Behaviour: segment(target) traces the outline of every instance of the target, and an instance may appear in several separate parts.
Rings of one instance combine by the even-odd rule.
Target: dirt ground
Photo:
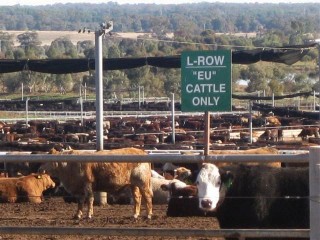
[[[133,209],[132,205],[118,205],[94,206],[94,217],[90,220],[84,220],[78,221],[72,219],[77,207],[76,203],[65,203],[62,197],[46,198],[41,204],[23,203],[0,203],[0,227],[24,227],[28,226],[41,227],[70,227],[74,228],[81,227],[111,227],[134,228],[175,228],[198,229],[219,229],[218,221],[212,217],[181,217],[175,218],[166,216],[167,205],[154,205],[153,216],[152,220],[145,219],[145,211],[143,207],[141,217],[136,221],[133,220],[132,215]],[[174,237],[148,237],[112,236],[54,235],[18,235],[14,234],[6,235],[0,233],[0,240],[37,240],[41,239],[52,240],[92,240],[101,239],[130,240],[134,239],[138,240],[151,239],[186,239],[191,240],[195,239],[206,240],[222,240],[222,238],[192,237],[184,237],[180,236]]]

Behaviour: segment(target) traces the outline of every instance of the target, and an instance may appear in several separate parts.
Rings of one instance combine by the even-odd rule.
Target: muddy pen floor
[[[132,215],[133,209],[132,205],[117,205],[95,206],[93,219],[87,220],[83,220],[77,221],[72,218],[77,208],[77,203],[65,203],[62,197],[46,198],[42,203],[38,204],[28,203],[0,203],[0,227],[57,227],[88,228],[102,228],[104,227],[115,228],[119,227],[124,228],[163,228],[196,229],[219,229],[218,221],[212,217],[179,217],[175,218],[166,216],[167,205],[154,205],[153,212],[153,219],[148,221],[145,217],[145,210],[143,206],[141,216],[138,221],[133,220]],[[204,240],[208,239],[219,240],[224,238],[190,237],[179,236],[173,237],[166,236],[162,237],[122,236],[88,235],[79,234],[75,235],[24,235],[14,233],[10,234],[0,234],[0,240],[12,239],[15,240],[38,240],[40,239],[53,240],[63,239],[78,240],[113,239],[121,239],[126,240],[137,239],[199,239]]]

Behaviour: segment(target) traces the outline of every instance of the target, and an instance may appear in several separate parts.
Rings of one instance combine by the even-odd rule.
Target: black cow
[[[216,173],[216,168],[211,168],[210,164],[204,164],[207,165],[200,170],[197,181],[198,185],[199,208],[205,211],[216,211],[216,215],[221,228],[234,229],[249,229],[255,228],[264,229],[268,228],[277,229],[304,229],[309,228],[309,181],[308,168],[276,168],[265,166],[248,166],[242,165],[231,167],[219,168],[220,176]],[[217,187],[220,193],[219,200],[217,200]]]

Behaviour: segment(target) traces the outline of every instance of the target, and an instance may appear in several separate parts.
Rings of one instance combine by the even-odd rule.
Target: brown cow
[[[0,178],[0,194],[1,202],[8,202],[13,203],[19,201],[29,201],[33,203],[42,203],[42,195],[44,191],[50,188],[54,188],[55,184],[48,174],[32,174],[30,175],[21,177],[5,178]]]
[[[276,141],[283,140],[283,129],[271,128],[273,129],[266,129],[265,132],[258,138],[260,139],[268,141]]]
[[[301,132],[298,135],[299,138],[300,136],[302,140],[306,140],[308,137],[309,136],[313,136],[313,135],[317,138],[319,138],[319,127],[305,127],[307,128],[303,128]]]
[[[278,154],[279,152],[276,148],[268,147],[260,147],[260,148],[244,150],[212,150],[210,151],[210,155],[223,155],[242,154]],[[275,167],[281,167],[281,162],[260,163],[258,163],[260,162],[249,162],[246,164],[252,165],[263,164]],[[218,162],[216,162],[215,165],[219,167],[230,165],[230,163]],[[231,165],[236,164],[238,163],[231,163]]]
[[[148,219],[150,219],[152,214],[152,193],[150,180],[151,178],[151,163],[108,163],[104,162],[96,163],[58,162],[48,163],[50,162],[44,164],[40,167],[40,171],[43,170],[49,174],[59,179],[68,192],[78,198],[78,207],[77,212],[74,217],[77,219],[81,219],[83,212],[84,202],[87,201],[87,218],[91,218],[93,214],[93,210],[94,192],[105,191],[110,193],[114,193],[120,191],[124,188],[130,186],[134,200],[134,218],[138,218],[140,213],[141,201],[141,197],[144,198],[146,205]],[[92,154],[109,155],[146,155],[145,151],[134,148],[124,148],[108,151],[97,151]],[[71,154],[78,155],[83,154],[79,151],[70,150],[65,152],[57,153],[53,151],[50,153],[61,154]]]

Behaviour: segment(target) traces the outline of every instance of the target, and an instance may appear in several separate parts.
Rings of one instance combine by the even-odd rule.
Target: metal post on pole
[[[26,102],[26,127],[28,127],[28,120],[29,122],[28,113],[29,115],[28,110],[28,103],[30,99],[31,98],[27,97]]]
[[[144,87],[145,86],[142,86],[142,100],[143,104],[145,100]]]
[[[313,111],[316,111],[316,91],[313,91]]]
[[[253,140],[253,136],[252,121],[252,103],[253,102],[249,101],[249,123],[250,139],[250,144],[252,144]]]
[[[23,102],[24,98],[24,85],[25,84],[21,83],[21,99]]]
[[[171,107],[172,123],[172,144],[175,144],[175,104],[174,93],[172,93],[171,98]]]
[[[319,76],[318,87],[318,101],[319,105],[318,109],[319,113],[319,121],[320,119],[320,39],[318,39],[318,45],[317,43],[318,49],[318,72]]]
[[[210,147],[210,113],[209,111],[205,111],[205,126],[204,143],[204,155],[207,156],[209,155]]]
[[[85,102],[87,99],[86,98],[87,92],[86,94],[87,85],[86,87],[86,82],[83,84],[85,84],[84,87],[84,96]]]
[[[138,89],[138,108],[140,111],[141,107],[141,87],[139,84]]]
[[[99,28],[96,32],[95,30],[95,73],[96,95],[96,135],[97,133],[96,139],[96,147],[97,151],[99,151],[103,150],[104,146],[103,137],[103,65],[102,42],[102,38],[105,34],[110,32],[113,28],[113,23],[114,22],[110,21],[109,22],[100,24],[100,30]]]
[[[103,150],[104,146],[103,139],[103,69],[102,48],[102,35],[101,30],[99,30],[95,32],[95,74],[96,96],[96,150],[99,151]]]
[[[315,240],[319,239],[320,233],[320,227],[319,229],[320,221],[320,203],[319,205],[320,197],[320,190],[319,186],[320,176],[320,146],[312,146],[309,150],[309,184],[310,206],[310,240]]]
[[[272,107],[274,107],[275,106],[274,93],[272,93]]]
[[[80,103],[80,107],[81,119],[81,126],[83,127],[84,126],[83,113],[83,99],[81,95],[79,99]]]

